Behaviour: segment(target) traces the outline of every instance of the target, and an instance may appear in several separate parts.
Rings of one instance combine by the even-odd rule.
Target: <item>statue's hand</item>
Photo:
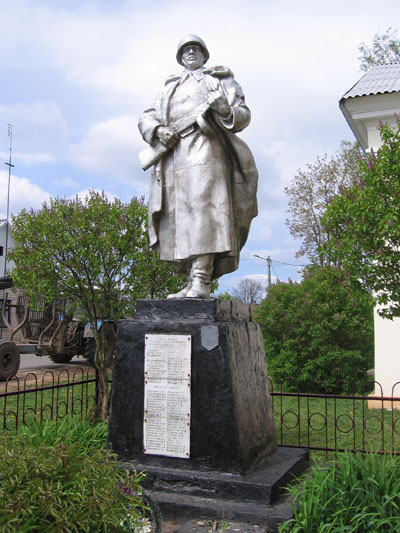
[[[174,148],[174,147],[177,143],[179,139],[179,134],[174,130],[168,127],[163,126],[159,126],[156,131],[156,135],[160,141],[160,142],[166,146],[170,149]]]
[[[231,107],[226,97],[219,91],[209,91],[208,102],[211,108],[215,111],[223,118],[228,118],[231,112]]]
[[[223,90],[221,88],[219,82],[210,76],[206,76],[205,79],[208,91],[208,103],[212,109],[218,113],[222,118],[228,118],[231,113],[231,108]]]

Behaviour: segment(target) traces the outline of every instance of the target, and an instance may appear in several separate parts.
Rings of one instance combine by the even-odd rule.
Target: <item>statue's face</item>
[[[193,43],[189,43],[188,45],[184,46],[182,50],[181,57],[183,63],[186,68],[190,70],[195,70],[203,66],[205,58],[202,48],[198,45]]]

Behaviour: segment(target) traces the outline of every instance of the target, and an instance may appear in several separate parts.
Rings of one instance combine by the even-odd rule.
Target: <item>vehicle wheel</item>
[[[48,354],[49,358],[55,363],[69,363],[73,357],[73,354],[65,353],[59,353],[51,352],[49,353]]]
[[[105,362],[107,367],[110,367],[112,364],[114,356],[115,342],[115,332],[113,327],[109,326],[106,330],[107,350],[105,356]],[[94,337],[90,337],[85,339],[85,352],[84,356],[87,360],[90,365],[94,367],[96,345]]]
[[[5,381],[9,377],[15,375],[18,371],[20,364],[20,355],[17,346],[12,342],[2,340],[4,341],[0,341],[0,381]]]

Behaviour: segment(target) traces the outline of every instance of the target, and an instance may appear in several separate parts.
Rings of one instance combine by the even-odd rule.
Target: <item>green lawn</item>
[[[327,454],[317,448],[396,452],[400,452],[400,410],[368,409],[367,399],[350,399],[343,397],[330,398],[326,397],[321,398],[292,394],[272,396],[278,445],[297,445],[311,448],[313,458],[333,458],[332,452]],[[90,410],[94,403],[95,393],[95,383],[78,384],[70,382],[70,385],[59,389],[34,391],[23,394],[0,397],[0,431],[13,431],[23,424],[30,425],[33,419],[44,420],[71,417],[83,418]],[[45,381],[44,386],[52,385],[51,381]]]
[[[67,416],[82,419],[90,410],[94,403],[95,393],[95,383],[89,383],[79,384],[75,382],[63,387],[55,389],[33,391],[35,384],[28,384],[26,394],[15,394],[19,390],[10,386],[11,394],[6,397],[0,397],[0,419],[1,423],[0,432],[13,431],[22,425],[30,425],[34,419],[41,421],[52,419],[61,419]],[[43,386],[47,387],[52,385],[52,381],[45,381]],[[79,378],[75,381],[81,381]],[[65,385],[65,382],[60,384]]]
[[[298,445],[316,449],[321,448],[331,448],[335,449],[400,452],[400,411],[396,409],[392,411],[379,409],[368,409],[368,402],[364,399],[331,398],[327,397],[320,398],[297,395],[279,396],[273,395],[273,404],[278,444],[287,445]],[[313,457],[331,457],[332,453],[327,455],[323,452],[314,452]]]

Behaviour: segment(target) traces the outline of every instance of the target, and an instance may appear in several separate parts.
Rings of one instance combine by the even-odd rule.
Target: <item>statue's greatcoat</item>
[[[257,214],[256,194],[258,175],[253,157],[248,146],[234,134],[244,128],[250,123],[250,112],[245,103],[243,92],[235,80],[231,71],[224,67],[203,68],[193,71],[185,70],[182,75],[170,77],[151,108],[145,111],[139,121],[139,129],[145,141],[151,145],[156,142],[155,131],[159,125],[172,127],[178,120],[193,113],[198,106],[207,102],[207,90],[206,77],[210,76],[219,81],[231,107],[231,114],[225,121],[214,111],[209,110],[205,116],[208,128],[201,129],[197,124],[183,132],[179,141],[173,150],[168,151],[153,168],[150,188],[149,211],[149,228],[150,244],[160,255],[160,259],[172,262],[176,269],[188,273],[193,258],[205,254],[214,254],[214,269],[212,277],[217,278],[238,268],[240,250],[246,241],[251,221]]]

